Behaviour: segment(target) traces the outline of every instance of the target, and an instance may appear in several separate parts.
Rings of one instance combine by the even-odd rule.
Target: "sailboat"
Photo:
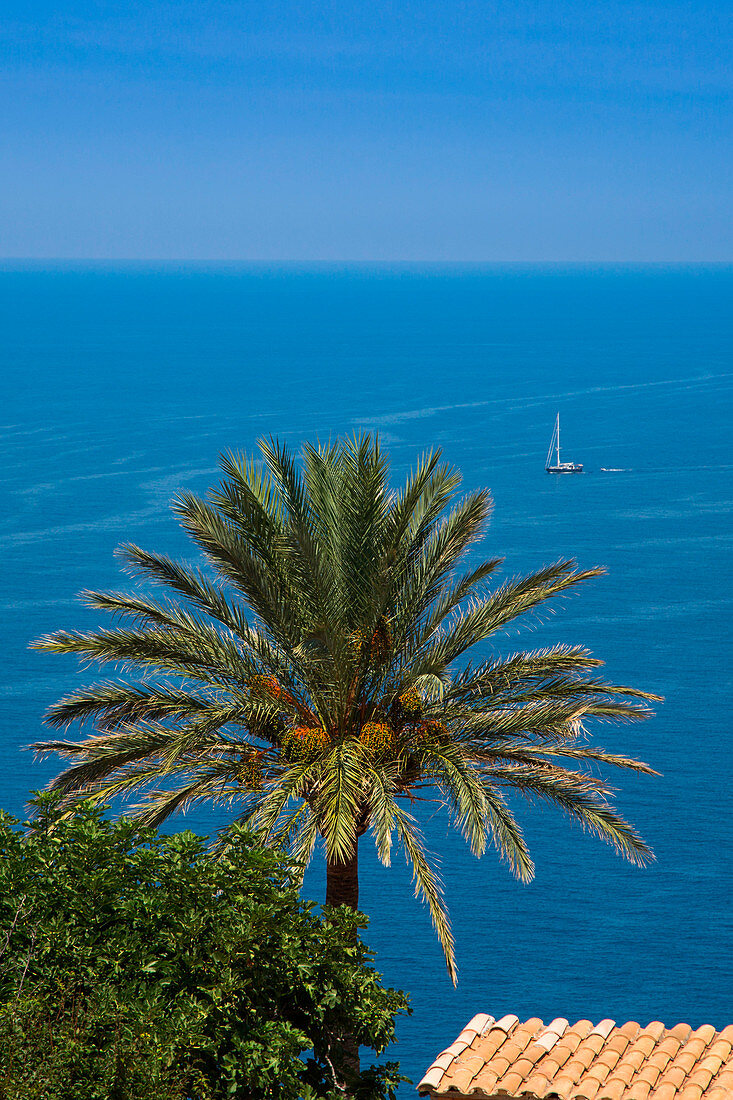
[[[579,473],[583,472],[583,465],[577,463],[560,461],[560,428],[559,413],[558,411],[547,456],[545,470],[549,473],[561,474],[570,473]]]

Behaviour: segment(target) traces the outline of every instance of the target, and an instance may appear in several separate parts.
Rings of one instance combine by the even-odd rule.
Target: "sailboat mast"
[[[560,438],[559,415],[559,411],[556,420],[556,433],[557,455],[557,465],[560,466]]]

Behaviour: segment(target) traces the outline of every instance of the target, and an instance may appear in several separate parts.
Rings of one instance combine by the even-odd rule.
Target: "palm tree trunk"
[[[328,861],[327,867],[326,904],[332,906],[345,905],[354,910],[358,909],[359,892],[358,871],[358,839],[354,844],[352,855],[345,862]]]
[[[358,908],[359,891],[358,872],[358,837],[354,843],[352,854],[344,861],[327,861],[326,904],[330,906],[344,905],[353,910]],[[342,1084],[348,1088],[349,1083],[357,1078],[360,1072],[359,1046],[354,1036],[348,1032],[338,1037],[338,1049],[334,1060],[336,1072]]]

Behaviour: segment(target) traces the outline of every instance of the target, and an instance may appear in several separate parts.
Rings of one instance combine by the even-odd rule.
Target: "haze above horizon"
[[[10,2],[0,29],[2,135],[0,163],[0,257],[8,258],[317,261],[475,261],[704,262],[732,260],[730,10],[720,2],[609,0],[505,3],[445,0],[310,3],[148,0],[51,3]]]

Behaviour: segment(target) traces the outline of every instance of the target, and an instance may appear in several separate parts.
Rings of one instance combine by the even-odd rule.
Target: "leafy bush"
[[[24,832],[15,820],[0,812],[0,1100],[241,1100],[343,1098],[334,1069],[343,1035],[380,1052],[393,1040],[395,1014],[406,1009],[405,995],[384,988],[356,931],[365,921],[345,911],[331,911],[320,917],[297,895],[281,857],[258,847],[245,831],[233,827],[226,855],[217,861],[207,853],[204,840],[189,832],[166,837],[127,821],[111,822],[88,804],[70,817],[59,819],[55,796],[43,795],[32,831]],[[369,1100],[393,1095],[399,1077],[395,1063],[363,1071],[348,1093]]]

